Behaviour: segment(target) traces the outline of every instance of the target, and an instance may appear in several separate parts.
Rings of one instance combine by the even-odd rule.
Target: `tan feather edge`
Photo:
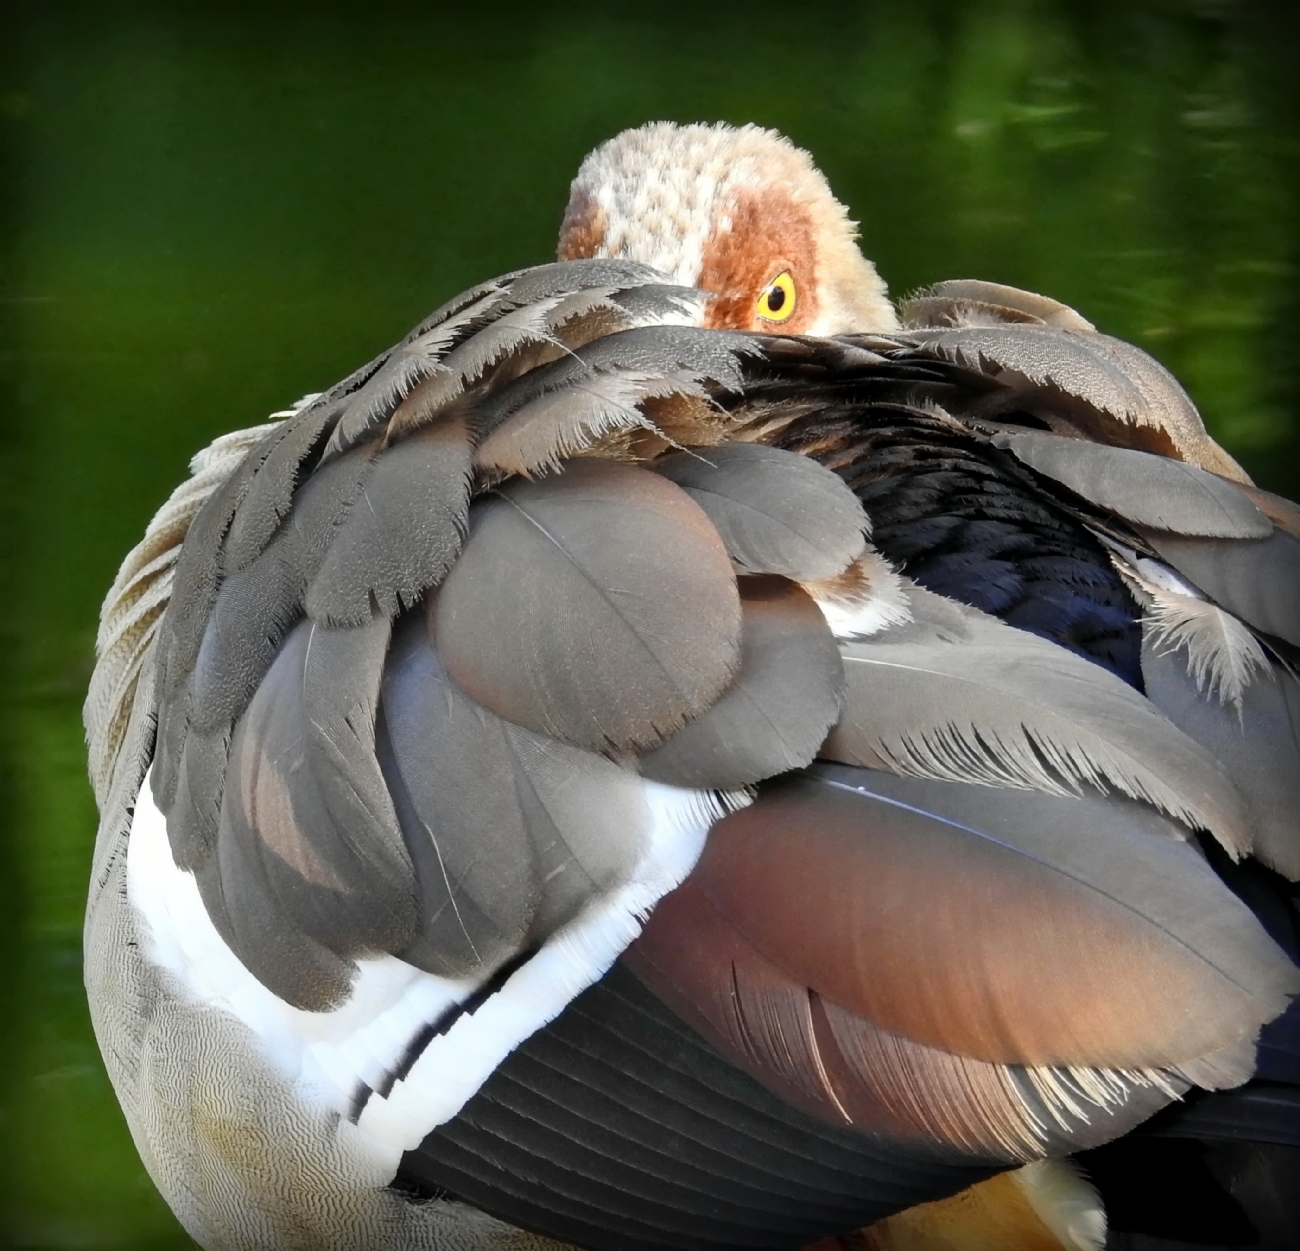
[[[307,397],[293,408],[273,414],[269,423],[224,435],[194,456],[190,463],[191,477],[176,488],[148,524],[142,540],[127,554],[103,603],[95,646],[96,662],[83,708],[91,781],[101,810],[108,800],[135,701],[141,671],[170,598],[180,548],[192,522],[206,500],[229,477],[246,453],[284,418],[292,415],[314,397]]]

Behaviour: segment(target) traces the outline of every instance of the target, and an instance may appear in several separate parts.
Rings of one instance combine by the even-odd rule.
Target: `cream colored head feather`
[[[897,329],[898,321],[882,280],[856,246],[857,229],[809,155],[776,132],[755,126],[687,125],[659,122],[621,133],[586,156],[573,183],[559,242],[559,258],[620,257],[653,265],[679,282],[713,292],[705,325],[741,330],[820,334]],[[780,278],[783,292],[765,297]]]

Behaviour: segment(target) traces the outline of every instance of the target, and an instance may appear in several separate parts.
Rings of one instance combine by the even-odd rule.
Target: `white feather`
[[[1079,1167],[1070,1160],[1042,1160],[1026,1165],[1010,1174],[1031,1207],[1055,1237],[1070,1251],[1102,1251],[1106,1243],[1107,1221],[1104,1205],[1095,1187],[1088,1181]]]
[[[1152,590],[1145,620],[1153,641],[1162,652],[1186,650],[1187,669],[1200,691],[1240,710],[1245,690],[1258,675],[1268,675],[1270,668],[1266,653],[1249,628],[1232,615],[1206,600],[1161,590]]]
[[[912,621],[912,613],[903,579],[877,551],[870,547],[840,576],[820,582],[806,582],[801,584],[816,602],[836,638],[842,641],[852,641],[871,637],[885,630]]]
[[[137,800],[128,848],[127,895],[143,918],[149,938],[145,958],[170,974],[181,997],[238,1018],[253,1034],[262,1053],[295,1084],[295,1095],[306,1104],[348,1120],[361,1084],[376,1092],[396,1072],[419,1034],[475,991],[476,983],[428,974],[390,955],[361,959],[348,1002],[330,1012],[307,1012],[286,1004],[258,981],[225,944],[205,911],[194,877],[174,864],[162,815],[146,783]],[[475,1011],[464,1015],[425,1048],[409,1072],[387,1095],[371,1094],[356,1124],[375,1157],[395,1169],[402,1153],[459,1111],[507,1054],[603,975],[639,932],[650,909],[692,870],[710,826],[728,811],[749,802],[747,795],[691,791],[646,781],[640,783],[650,816],[641,857],[629,881],[607,895],[595,899]]]
[[[1269,675],[1271,666],[1262,645],[1245,624],[1213,603],[1169,566],[1108,540],[1113,562],[1145,607],[1144,632],[1161,654],[1182,650],[1186,652],[1186,669],[1201,692],[1241,711],[1244,692],[1258,675]]]
[[[475,1012],[462,1016],[446,1033],[430,1041],[404,1080],[397,1082],[387,1098],[371,1097],[358,1123],[361,1128],[400,1153],[415,1148],[432,1127],[452,1119],[509,1052],[542,1025],[554,1018],[573,998],[598,980],[639,933],[651,908],[686,877],[700,855],[709,827],[728,811],[750,801],[739,793],[713,794],[645,782],[645,795],[652,817],[646,849],[632,879],[612,893],[594,900],[580,916],[558,932]]]

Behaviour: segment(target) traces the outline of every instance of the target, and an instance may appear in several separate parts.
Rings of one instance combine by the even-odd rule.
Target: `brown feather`
[[[815,775],[792,779],[716,827],[692,879],[762,954],[818,993],[876,1025],[925,1045],[996,1063],[1171,1068],[1248,1037],[1281,1009],[1297,982],[1297,972],[1192,848],[1160,831],[1164,820],[1141,806],[1103,799],[1071,799],[820,767]]]
[[[562,474],[534,483],[514,482],[474,506],[466,547],[430,608],[431,633],[451,679],[476,701],[514,723],[598,752],[654,746],[714,701],[731,680],[739,664],[740,602],[727,553],[704,513],[680,489],[655,474],[611,461],[573,461]]]
[[[1095,327],[1073,309],[1049,297],[1005,285],[979,280],[948,280],[936,284],[900,302],[900,312],[906,329],[990,323],[983,320],[973,323],[967,319],[972,310],[981,318],[990,314],[999,321],[1049,325],[1058,329],[1079,332],[1095,332]]]
[[[644,776],[676,785],[708,789],[742,787],[811,762],[840,712],[844,679],[836,642],[815,602],[795,585],[774,577],[743,577],[739,583],[743,615],[740,670],[716,702],[640,761]]]

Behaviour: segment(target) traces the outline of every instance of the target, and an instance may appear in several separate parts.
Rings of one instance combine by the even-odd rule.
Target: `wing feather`
[[[1147,633],[1142,650],[1142,669],[1148,697],[1183,731],[1205,748],[1224,767],[1242,795],[1252,826],[1253,854],[1292,880],[1300,880],[1300,680],[1284,666],[1266,661],[1252,666],[1217,698],[1213,687],[1208,691],[1195,657],[1163,642],[1152,632]]]
[[[415,938],[417,922],[415,877],[375,751],[375,724],[381,671],[390,635],[389,620],[378,616],[363,628],[332,630],[304,620],[289,634],[234,732],[215,852],[196,870],[201,891],[229,946],[256,977],[285,1001],[306,1010],[324,1010],[347,997],[354,956],[400,949]]]
[[[1236,484],[1189,463],[1134,449],[1119,447],[1037,431],[1021,431],[996,434],[992,442],[1011,451],[1018,459],[1038,473],[1064,485],[1082,497],[1135,523],[1181,534],[1240,539],[1265,538],[1273,533],[1273,523]]]
[[[1124,1069],[1175,1068],[1254,1037],[1261,1024],[1277,1015],[1300,983],[1300,974],[1192,846],[1171,835],[1166,818],[1128,801],[1015,792],[821,765],[769,789],[757,803],[716,826],[692,880],[760,953],[821,996],[879,1027],[926,1046],[993,1063],[1102,1066]]]
[[[402,801],[398,809],[421,888],[422,932],[402,958],[442,976],[483,978],[530,945],[535,946],[634,871],[651,817],[637,775],[591,753],[511,725],[468,698],[448,678],[417,613],[400,625],[384,675],[385,772]]]
[[[1066,795],[1112,789],[1149,803],[1188,826],[1208,830],[1235,855],[1250,849],[1249,823],[1240,796],[1220,764],[1121,679],[1058,646],[915,587],[908,592],[917,621],[841,646],[847,685],[846,710],[821,753],[829,759],[912,775]]]
[[[840,477],[808,457],[757,443],[728,443],[701,453],[678,453],[657,459],[653,468],[682,488],[708,515],[740,573],[778,575],[798,582],[833,578],[864,553],[870,523],[858,499]]]
[[[1300,537],[1280,528],[1267,538],[1248,541],[1188,537],[1160,531],[1146,531],[1146,537],[1159,555],[1219,605],[1259,630],[1300,646]]]
[[[641,757],[640,768],[645,776],[676,785],[705,788],[739,788],[811,762],[840,712],[844,678],[835,639],[815,602],[795,585],[773,577],[740,578],[742,617],[740,670],[714,704],[671,736],[662,746]]]
[[[739,664],[740,602],[727,552],[704,514],[682,490],[655,474],[611,461],[572,461],[561,475],[538,482],[510,484],[472,509],[470,538],[430,610],[436,646],[453,681],[475,700],[514,723],[598,752],[653,746],[711,704],[729,683]]]

